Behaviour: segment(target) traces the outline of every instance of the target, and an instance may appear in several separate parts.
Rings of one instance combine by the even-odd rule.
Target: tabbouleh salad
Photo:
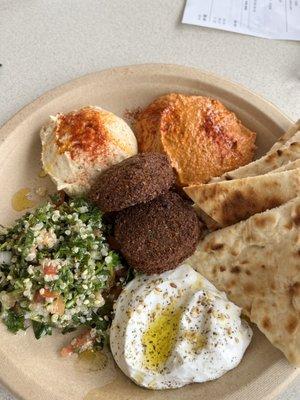
[[[72,343],[67,352],[80,351],[81,346],[103,346],[106,339],[112,316],[112,305],[111,290],[120,288],[126,283],[128,273],[121,264],[117,253],[110,250],[104,235],[105,231],[101,211],[84,199],[73,199],[59,203],[57,197],[51,201],[20,218],[13,227],[7,229],[3,228],[0,233],[0,292],[1,318],[9,330],[15,333],[32,325],[36,338],[51,334],[53,328],[58,328],[64,333],[83,326],[89,328],[86,333]]]

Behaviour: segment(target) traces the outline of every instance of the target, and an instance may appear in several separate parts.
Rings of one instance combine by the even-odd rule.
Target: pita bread
[[[195,204],[193,206],[196,213],[200,219],[205,225],[208,229],[208,231],[213,231],[220,228],[220,225]]]
[[[223,227],[231,225],[248,218],[252,215],[278,206],[300,195],[300,168],[286,171],[252,177],[206,184],[194,185],[184,188],[186,193],[203,212],[217,223],[217,227]]]
[[[290,162],[284,165],[283,166],[269,172],[269,174],[271,174],[284,171],[292,170],[298,168],[300,168],[300,159],[298,159],[298,160]]]
[[[288,129],[285,134],[281,136],[279,140],[273,145],[268,153],[269,153],[272,151],[276,150],[281,147],[285,144],[290,141],[290,140],[296,133],[300,133],[300,119]]]
[[[209,181],[209,183],[248,177],[253,176],[262,175],[270,172],[275,169],[279,168],[285,165],[290,162],[294,161],[300,158],[300,130],[286,142],[286,144],[279,148],[271,151],[264,156],[259,159],[239,168],[228,172],[224,174],[219,177],[213,178]]]
[[[300,366],[300,196],[277,208],[252,216],[247,220],[209,234],[199,245],[193,256],[186,261],[211,282],[220,290],[225,291],[230,299],[243,309],[243,313],[251,319],[266,336],[274,346],[280,349],[292,364]]]

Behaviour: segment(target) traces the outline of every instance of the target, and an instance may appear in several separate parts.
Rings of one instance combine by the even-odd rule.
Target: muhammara
[[[187,185],[205,182],[211,178],[250,162],[254,156],[256,134],[242,125],[233,112],[229,111],[224,105],[217,100],[200,96],[190,96],[174,93],[160,97],[154,101],[140,113],[135,123],[134,130],[138,141],[139,151],[143,152],[156,151],[162,152],[168,155],[182,185]]]
[[[219,177],[212,178],[210,182],[214,182],[248,177],[261,175],[274,172],[277,169],[282,168],[299,159],[300,157],[300,131],[296,130],[296,126],[287,131],[287,135],[282,137],[281,142],[276,142],[269,152],[257,160],[229,172],[225,173]],[[295,134],[288,136],[291,132]]]

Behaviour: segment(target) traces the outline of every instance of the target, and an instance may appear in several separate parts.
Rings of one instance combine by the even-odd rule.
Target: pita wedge
[[[205,184],[194,185],[184,188],[185,192],[204,213],[216,222],[216,227],[223,227],[231,225],[248,218],[255,214],[278,206],[300,195],[300,168],[286,171],[252,177]]]
[[[300,196],[277,208],[252,216],[247,220],[209,234],[199,245],[193,256],[186,261],[211,282],[220,290],[225,291],[230,299],[243,309],[243,313],[251,319],[266,336],[274,346],[281,350],[292,364],[300,366]]]
[[[288,129],[285,134],[281,136],[279,140],[273,145],[268,153],[270,153],[270,152],[278,149],[291,140],[293,136],[294,137],[298,133],[300,133],[300,119]]]
[[[298,159],[298,160],[290,162],[289,162],[281,167],[278,168],[269,172],[269,174],[285,171],[292,170],[298,168],[300,168],[300,159]]]
[[[275,169],[279,168],[285,165],[290,162],[298,160],[300,157],[300,130],[295,135],[290,138],[285,144],[278,148],[269,152],[264,156],[259,159],[239,168],[228,172],[219,177],[213,178],[208,182],[216,182],[235,179],[248,177],[253,176],[262,175],[270,172]]]

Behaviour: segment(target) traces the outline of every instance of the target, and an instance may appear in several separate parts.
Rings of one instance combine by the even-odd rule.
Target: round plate
[[[49,92],[23,109],[0,130],[0,155],[2,191],[0,201],[0,224],[12,223],[20,214],[12,209],[11,202],[13,195],[20,189],[26,187],[32,189],[39,187],[47,187],[50,191],[55,188],[47,178],[41,178],[39,129],[47,120],[49,115],[67,111],[86,105],[98,105],[114,112],[120,116],[124,116],[124,112],[147,104],[158,96],[174,91],[186,93],[210,96],[218,99],[235,112],[246,126],[257,133],[258,156],[267,151],[275,140],[292,122],[272,105],[243,87],[207,73],[191,68],[180,66],[156,64],[152,65],[141,65],[112,69],[89,75],[75,80]],[[39,400],[43,398],[50,400],[113,400],[170,399],[179,398],[183,400],[202,398],[213,400],[236,399],[266,399],[272,397],[297,374],[297,370],[289,365],[280,352],[269,344],[263,335],[256,330],[253,340],[240,365],[217,380],[201,384],[193,384],[181,389],[160,392],[141,389],[129,381],[115,366],[113,361],[110,357],[108,365],[103,371],[90,371],[77,363],[76,357],[65,360],[59,357],[58,349],[70,339],[59,334],[36,341],[30,329],[25,335],[13,335],[0,323],[0,356],[1,362],[0,379],[7,387],[21,398],[28,400]]]

